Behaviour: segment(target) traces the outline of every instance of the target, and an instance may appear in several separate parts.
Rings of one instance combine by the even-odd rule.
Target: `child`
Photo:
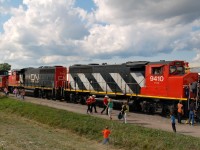
[[[103,143],[104,144],[105,144],[109,142],[109,136],[111,133],[111,132],[107,126],[102,132],[104,138]]]
[[[175,119],[174,113],[172,112],[170,117],[171,117],[172,128],[174,132],[176,132]]]

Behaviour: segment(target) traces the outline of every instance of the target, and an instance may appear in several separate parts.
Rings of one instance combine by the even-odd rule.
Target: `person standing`
[[[178,111],[177,109],[178,115],[178,123],[181,123],[181,121],[183,113],[183,106],[182,101],[178,101],[180,102],[177,104]]]
[[[185,96],[188,100],[189,99],[190,93],[190,91],[189,86],[191,85],[189,85],[185,87]]]
[[[127,122],[127,114],[129,111],[129,107],[127,103],[128,102],[124,102],[122,106],[122,110],[121,111],[123,116],[123,120],[126,125]]]
[[[194,123],[194,119],[195,109],[194,102],[192,101],[189,107],[189,125],[192,125],[193,127]],[[191,122],[192,120],[192,124]]]
[[[197,86],[198,82],[196,81],[191,84],[191,88],[193,95],[194,99],[196,99],[197,95]]]
[[[96,113],[97,113],[96,106],[96,101],[95,97],[97,96],[93,95],[92,94],[91,105],[91,112],[93,112],[93,107],[95,112]]]
[[[176,131],[175,117],[174,112],[172,112],[170,116],[171,120],[172,128],[175,133]]]
[[[92,96],[90,96],[86,101],[87,107],[88,105],[87,110],[87,114],[90,113],[91,113],[91,108]]]
[[[21,98],[24,100],[25,93],[25,89],[22,89],[20,95],[21,93]]]
[[[112,114],[113,106],[113,102],[111,98],[109,98],[108,101],[108,114],[111,121],[112,119]]]
[[[103,100],[103,110],[101,112],[102,115],[105,110],[106,110],[106,115],[108,115],[108,98],[110,98],[106,95]]]
[[[6,86],[4,89],[5,96],[8,96],[9,92]]]
[[[109,136],[111,133],[111,132],[107,126],[102,132],[104,140],[103,138],[103,144],[109,143]]]
[[[13,93],[15,96],[16,97],[17,97],[19,92],[17,88],[15,87],[13,91]]]

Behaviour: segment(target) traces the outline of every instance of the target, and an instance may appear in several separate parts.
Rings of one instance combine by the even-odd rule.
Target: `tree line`
[[[0,70],[7,70],[7,71],[11,69],[11,65],[7,63],[4,63],[0,64]]]

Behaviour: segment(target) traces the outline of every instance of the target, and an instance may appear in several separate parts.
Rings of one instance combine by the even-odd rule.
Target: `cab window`
[[[183,66],[179,66],[173,65],[174,66],[170,66],[170,74],[179,75],[180,74],[184,74],[184,67]]]
[[[163,71],[162,67],[153,67],[152,70],[152,74],[155,75],[159,75],[163,74]]]

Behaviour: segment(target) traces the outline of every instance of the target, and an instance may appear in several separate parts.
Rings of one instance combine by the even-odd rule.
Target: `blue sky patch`
[[[22,1],[24,0],[6,0],[8,1],[3,1],[5,2],[1,3],[1,6],[8,9],[13,7],[17,7],[16,8],[20,6],[18,5],[22,5]],[[0,33],[4,32],[3,31],[3,24],[11,17],[10,14],[1,14],[0,12]]]
[[[89,12],[90,12],[94,9],[96,9],[96,6],[95,6],[93,1],[91,0],[76,0],[75,6],[78,7],[79,7]]]
[[[200,30],[200,26],[194,26],[193,28],[192,26],[192,31],[196,31]]]

